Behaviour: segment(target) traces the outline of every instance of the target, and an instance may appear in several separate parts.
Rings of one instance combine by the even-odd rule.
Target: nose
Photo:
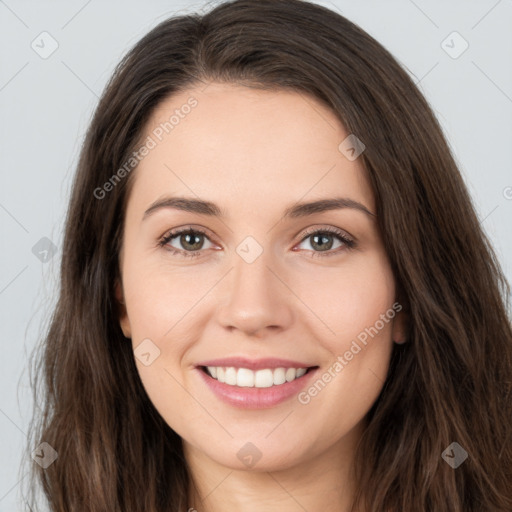
[[[283,330],[290,326],[293,321],[293,304],[294,296],[283,277],[264,251],[256,260],[250,263],[235,254],[234,259],[234,266],[223,281],[221,295],[224,300],[217,310],[218,321],[224,328],[231,331],[236,329],[250,336],[264,336],[265,331],[272,331]]]

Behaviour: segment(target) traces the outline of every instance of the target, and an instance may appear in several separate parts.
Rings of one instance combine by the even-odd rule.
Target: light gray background
[[[115,65],[130,47],[160,21],[172,15],[202,9],[206,3],[171,0],[164,1],[78,0],[56,1],[0,0],[0,220],[2,247],[0,254],[0,325],[1,345],[0,368],[0,512],[22,509],[19,501],[20,481],[27,473],[19,470],[32,404],[26,365],[28,355],[39,339],[42,324],[55,301],[63,223],[71,180],[84,133],[100,94]],[[365,29],[393,53],[420,86],[436,113],[463,172],[483,225],[493,242],[509,281],[512,277],[512,236],[510,226],[512,209],[512,0],[435,0],[409,0],[375,1],[334,0],[316,2],[338,11]],[[55,256],[45,263],[33,255],[32,248],[43,237],[50,238],[57,248]],[[40,33],[47,31],[58,43],[58,49],[45,60],[30,45],[42,45]],[[451,58],[462,49],[463,41],[455,36],[445,39],[456,30],[470,46],[458,58]],[[50,39],[45,39],[45,49],[50,48]]]

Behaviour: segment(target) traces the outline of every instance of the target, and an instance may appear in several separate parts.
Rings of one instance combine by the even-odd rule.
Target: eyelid
[[[209,240],[213,243],[212,239],[216,238],[211,235],[209,230],[201,226],[193,225],[187,225],[175,228],[167,230],[159,239],[158,244],[163,247],[166,244],[171,240],[182,234],[190,232],[199,233],[205,236]]]
[[[319,257],[335,255],[342,251],[354,248],[357,244],[355,237],[340,228],[330,226],[322,227],[318,225],[314,225],[307,228],[301,232],[299,241],[295,243],[294,247],[302,243],[311,236],[317,234],[324,234],[326,233],[339,239],[345,245],[341,249],[322,251],[316,251],[306,250],[314,257]],[[201,226],[193,225],[184,225],[186,226],[170,229],[159,239],[158,246],[165,248],[170,241],[183,234],[192,233],[198,233],[202,235],[213,244],[215,244],[209,230]],[[174,254],[178,254],[187,257],[196,257],[201,255],[207,249],[200,249],[196,251],[186,251],[169,246],[167,250]]]
[[[316,225],[306,228],[301,234],[300,240],[297,245],[301,244],[313,235],[320,234],[328,234],[339,240],[342,244],[342,246],[334,250],[330,249],[326,251],[314,251],[308,250],[305,252],[310,253],[308,257],[326,257],[335,256],[347,251],[355,249],[357,246],[357,242],[355,238],[344,230],[333,226],[321,227]]]
[[[355,242],[356,238],[350,234],[345,230],[333,226],[329,226],[313,225],[303,230],[300,235],[300,241],[302,241],[309,236],[318,232],[325,233],[336,234],[334,235],[342,236]]]
[[[323,226],[316,224],[302,230],[299,236],[299,242],[303,241],[305,237],[318,232],[327,232],[337,234],[343,234],[350,239],[356,241],[355,237],[343,229],[331,226]],[[167,238],[172,234],[173,237],[188,231],[196,231],[206,236],[210,239],[215,238],[208,229],[198,225],[191,224],[167,230],[159,239]]]

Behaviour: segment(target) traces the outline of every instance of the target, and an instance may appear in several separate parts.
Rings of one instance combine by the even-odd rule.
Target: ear
[[[131,338],[131,328],[128,316],[124,298],[124,294],[122,286],[119,279],[117,278],[114,285],[115,291],[115,296],[117,303],[118,318],[123,335],[127,338]]]
[[[400,344],[405,344],[408,340],[407,332],[408,330],[408,314],[402,309],[396,314],[393,320],[392,335],[392,339],[395,343]]]

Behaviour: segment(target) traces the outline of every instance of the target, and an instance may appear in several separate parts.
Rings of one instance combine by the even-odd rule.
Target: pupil
[[[323,250],[329,250],[332,246],[332,237],[331,237],[327,235],[315,235],[313,238],[314,244],[313,242],[313,246],[318,244],[317,240],[319,239],[321,240],[320,244],[328,244],[328,247],[324,247]],[[320,246],[320,249],[322,249],[322,246]]]
[[[200,238],[201,237],[190,233],[182,236],[182,239],[186,240],[185,241],[183,245],[185,248],[187,244],[194,246],[195,247],[190,248],[190,250],[195,249],[199,249],[201,245]],[[197,240],[194,242],[189,241],[191,240],[195,240],[193,239]]]

